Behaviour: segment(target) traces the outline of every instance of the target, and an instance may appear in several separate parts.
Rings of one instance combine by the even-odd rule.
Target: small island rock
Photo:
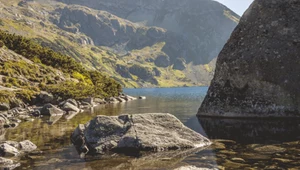
[[[94,153],[103,154],[109,151],[123,152],[129,149],[132,151],[162,151],[182,149],[202,147],[210,145],[211,143],[208,139],[183,125],[175,116],[167,113],[150,113],[148,114],[139,114],[115,116],[98,116],[90,121],[85,125],[80,124],[71,136],[71,141],[75,146],[79,153],[93,154]]]

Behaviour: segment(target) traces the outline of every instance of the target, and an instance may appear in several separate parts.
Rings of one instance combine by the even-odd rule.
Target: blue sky
[[[254,0],[214,0],[217,1],[223,4],[241,16],[250,5],[253,1]]]

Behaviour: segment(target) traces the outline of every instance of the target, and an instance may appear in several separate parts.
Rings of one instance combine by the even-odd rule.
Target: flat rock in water
[[[146,99],[146,97],[144,96],[139,96],[139,99]]]
[[[80,153],[98,153],[103,154],[109,151],[125,152],[129,150],[132,151],[159,151],[176,150],[181,149],[202,147],[210,145],[211,143],[208,139],[196,132],[183,125],[175,116],[167,113],[149,113],[147,114],[121,115],[122,116],[98,116],[90,121],[85,125],[80,124],[71,136],[71,140]]]
[[[73,103],[67,102],[60,108],[63,110],[67,112],[72,112],[79,113],[80,111],[80,110],[77,106],[72,104]]]

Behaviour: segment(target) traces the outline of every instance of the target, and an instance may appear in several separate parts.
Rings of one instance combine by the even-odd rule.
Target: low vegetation
[[[13,91],[15,92],[1,91],[0,98],[0,102],[10,102],[4,97],[9,95],[9,98],[17,98],[22,100],[29,101],[35,94],[41,90],[45,90],[63,99],[70,98],[103,97],[116,96],[122,90],[121,85],[111,78],[104,75],[98,71],[94,71],[88,70],[72,58],[56,52],[51,49],[43,47],[29,39],[14,34],[10,34],[0,30],[0,44],[20,55],[32,61],[30,62],[24,60],[16,61],[12,60],[0,62],[0,74],[3,75],[1,85],[8,87],[16,87],[24,90]],[[60,69],[63,75],[57,75]]]

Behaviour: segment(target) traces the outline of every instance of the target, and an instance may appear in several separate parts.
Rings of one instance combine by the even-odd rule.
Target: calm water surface
[[[18,169],[174,169],[179,167],[190,166],[202,168],[221,169],[300,169],[300,144],[299,146],[300,126],[298,120],[256,120],[223,119],[197,118],[195,115],[208,89],[207,87],[192,87],[190,88],[163,88],[141,89],[125,89],[124,93],[134,96],[147,96],[147,100],[140,100],[123,103],[102,105],[80,114],[66,118],[66,116],[37,119],[32,122],[26,122],[14,129],[9,130],[1,136],[6,140],[14,140],[19,141],[28,139],[35,143],[42,152],[32,154],[21,159],[22,166]],[[85,123],[97,115],[112,115],[146,113],[150,112],[165,113],[171,113],[181,120],[187,126],[213,140],[213,145],[200,151],[186,153],[176,158],[160,157],[149,155],[144,157],[136,158],[124,156],[118,156],[111,158],[89,157],[85,159],[80,159],[75,149],[70,142],[70,135],[77,126]]]

